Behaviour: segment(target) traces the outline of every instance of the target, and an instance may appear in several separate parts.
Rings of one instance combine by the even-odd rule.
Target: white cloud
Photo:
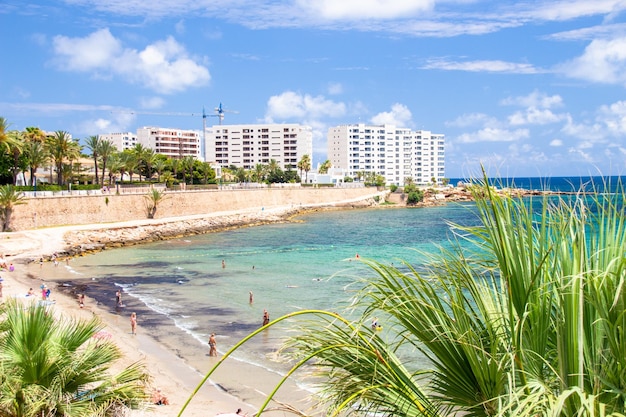
[[[548,144],[552,147],[558,147],[563,146],[563,141],[560,139],[554,139]]]
[[[508,117],[509,123],[514,126],[521,125],[543,125],[558,122],[565,119],[565,115],[554,114],[551,110],[545,109],[539,109],[535,107],[530,107],[522,111],[516,112]]]
[[[592,1],[584,0],[563,0],[556,1],[533,3],[528,4],[529,8],[527,13],[536,18],[549,21],[560,21],[573,19],[588,16],[612,14],[624,9],[625,6],[623,0],[596,0]]]
[[[180,35],[185,33],[186,29],[185,21],[183,20],[179,20],[175,25],[175,29],[176,33]]]
[[[480,72],[504,73],[527,74],[534,74],[544,72],[530,64],[522,63],[516,63],[497,60],[453,61],[439,58],[440,59],[431,59],[424,65],[420,68],[425,69],[455,71]]]
[[[609,134],[619,137],[623,137],[626,133],[626,101],[621,101],[608,105],[601,106],[598,113],[597,121],[604,125]]]
[[[346,30],[351,29],[406,34],[411,36],[434,37],[445,37],[493,33],[503,29],[532,24],[540,24],[547,21],[561,21],[598,16],[611,20],[626,8],[623,0],[554,0],[542,2],[489,2],[470,0],[298,0],[285,1],[263,0],[71,0],[71,5],[117,16],[139,16],[147,19],[196,17],[223,19],[238,25],[256,29],[283,27],[315,27],[334,30]]]
[[[322,96],[318,96],[314,97],[307,94],[303,95],[292,91],[287,91],[282,94],[270,97],[267,104],[267,109],[265,119],[269,124],[276,120],[281,121],[291,119],[301,119],[315,120],[325,116],[328,117],[342,117],[346,112],[346,107],[344,103],[329,100]]]
[[[581,79],[593,82],[611,84],[619,84],[626,85],[626,37],[621,37],[610,40],[598,39],[591,42],[585,49],[584,53],[580,56],[559,66],[560,70],[569,77]]]
[[[407,127],[411,121],[412,115],[408,107],[400,103],[396,103],[392,105],[391,111],[379,113],[371,118],[371,122],[375,125],[391,124],[400,127]]]
[[[468,114],[464,114],[452,121],[446,123],[447,126],[456,127],[465,127],[490,124],[492,125],[497,123],[497,121],[494,117],[481,113],[470,113]]]
[[[525,96],[509,97],[502,100],[502,105],[515,105],[525,107],[535,107],[548,109],[556,107],[560,107],[564,104],[562,98],[558,95],[549,96],[546,94],[536,90]]]
[[[335,0],[297,0],[296,4],[303,9],[309,11],[326,19],[335,20],[375,19],[404,18],[423,12],[431,10],[434,6],[435,0],[343,0],[339,1]]]
[[[529,129],[524,129],[510,130],[492,127],[487,127],[475,132],[461,134],[455,142],[462,143],[493,142],[510,142],[529,137]]]
[[[83,38],[74,38],[58,35],[53,38],[53,47],[54,51],[57,55],[56,64],[59,69],[64,70],[81,72],[104,69],[110,66],[112,60],[122,52],[122,46],[120,42],[112,36],[108,29],[103,29],[98,31],[94,32]]]
[[[328,94],[333,95],[338,95],[343,93],[343,85],[340,83],[330,83],[328,86]]]
[[[163,41],[158,41],[145,47],[142,51],[122,47],[121,42],[112,36],[108,29],[102,29],[82,38],[71,38],[63,36],[55,36],[53,43],[53,49],[56,55],[54,62],[60,70],[83,72],[93,72],[95,77],[104,74],[120,76],[129,82],[141,84],[148,88],[161,93],[167,94],[186,90],[187,88],[205,85],[210,81],[210,75],[208,69],[187,55],[184,47],[171,37]]]
[[[143,97],[139,99],[139,104],[142,109],[158,109],[163,107],[163,105],[167,102],[161,97]]]

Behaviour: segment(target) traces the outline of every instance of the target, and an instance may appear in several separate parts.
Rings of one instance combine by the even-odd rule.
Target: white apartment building
[[[122,132],[118,133],[111,133],[98,135],[100,140],[107,140],[114,144],[118,151],[122,151],[126,149],[130,149],[134,147],[137,143],[137,135],[133,133],[129,132]]]
[[[188,156],[191,156],[197,159],[201,159],[201,139],[199,131],[170,128],[150,127],[137,128],[137,142],[148,148],[152,149],[158,154],[162,154],[174,159],[181,159]]]
[[[333,167],[345,169],[348,176],[355,178],[361,173],[374,173],[384,176],[387,184],[404,185],[405,178],[412,178],[416,184],[431,184],[434,177],[439,184],[445,176],[445,145],[444,135],[422,130],[414,131],[407,128],[398,128],[393,125],[378,125],[353,124],[333,127],[329,129],[327,137],[328,157]]]
[[[242,124],[240,125],[215,125],[206,130],[206,160],[213,162],[223,167],[233,165],[247,169],[252,169],[258,164],[268,165],[271,159],[276,161],[281,169],[285,170],[289,167],[295,170],[298,163],[304,155],[312,156],[312,131],[310,127],[297,124]]]

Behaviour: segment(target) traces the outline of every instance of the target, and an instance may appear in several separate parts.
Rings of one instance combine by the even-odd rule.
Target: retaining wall
[[[216,212],[235,211],[290,206],[301,206],[330,205],[336,203],[340,205],[350,205],[352,201],[364,200],[380,193],[374,188],[320,188],[270,189],[217,190],[166,192],[166,197],[158,206],[154,219],[206,214]],[[13,231],[19,231],[54,226],[107,223],[146,219],[146,194],[116,194],[112,192],[85,196],[57,196],[30,198],[25,199],[26,203],[15,207],[10,226]]]

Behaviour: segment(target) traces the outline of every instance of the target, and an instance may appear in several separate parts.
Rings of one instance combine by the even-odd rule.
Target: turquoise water
[[[422,209],[363,209],[321,212],[298,217],[297,222],[252,227],[106,251],[73,260],[71,266],[71,283],[115,312],[115,290],[123,287],[125,307],[117,311],[126,317],[131,311],[138,311],[140,328],[155,329],[151,333],[158,335],[162,326],[170,322],[181,334],[179,343],[206,350],[208,335],[213,331],[217,335],[218,349],[222,352],[262,324],[263,309],[267,309],[272,319],[299,309],[319,309],[341,311],[350,304],[355,291],[359,288],[358,277],[366,277],[370,273],[356,257],[398,264],[402,259],[418,266],[423,260],[417,251],[434,250],[435,245],[444,245],[452,233],[447,222],[464,223],[475,221],[472,203]],[[289,330],[286,325],[282,330],[271,329],[260,341],[247,345],[237,354],[240,359],[271,368],[267,361]],[[250,290],[254,296],[253,303],[248,302]]]

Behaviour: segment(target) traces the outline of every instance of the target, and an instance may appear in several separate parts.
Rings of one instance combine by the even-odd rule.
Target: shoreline
[[[86,296],[85,308],[80,309],[75,295],[56,287],[57,281],[68,280],[65,274],[73,256],[84,256],[103,249],[200,234],[198,227],[206,227],[205,233],[278,222],[296,221],[294,217],[307,212],[343,207],[326,206],[299,208],[287,207],[250,212],[215,213],[210,216],[188,216],[183,218],[128,222],[103,225],[68,226],[19,232],[19,237],[2,240],[0,247],[6,261],[15,264],[15,271],[0,273],[4,279],[4,301],[9,297],[23,299],[30,286],[36,290],[44,283],[53,288],[54,314],[82,319],[98,316],[122,353],[121,366],[141,360],[152,379],[152,387],[161,389],[170,401],[170,405],[132,411],[130,416],[177,416],[183,405],[208,371],[222,357],[223,351],[218,358],[208,358],[208,342],[205,357],[192,356],[182,350],[190,343],[199,342],[186,335],[171,322],[144,327],[139,316],[138,335],[134,336],[130,333],[129,308],[118,314],[103,302]],[[282,376],[268,369],[231,358],[224,361],[191,401],[183,416],[203,416],[234,412],[238,408],[251,415],[256,411],[269,392],[260,392],[259,387],[269,390],[277,384]],[[311,412],[310,405],[305,402],[311,393],[302,389],[291,377],[276,396],[279,401]],[[175,233],[153,236],[154,231],[167,226]],[[197,226],[186,233],[180,231],[191,223]],[[284,415],[282,411],[267,411],[267,416]],[[58,256],[58,267],[49,261],[54,254]],[[279,403],[273,402],[269,407],[275,409]],[[41,257],[47,262],[37,262]],[[135,305],[138,311],[143,307]]]

